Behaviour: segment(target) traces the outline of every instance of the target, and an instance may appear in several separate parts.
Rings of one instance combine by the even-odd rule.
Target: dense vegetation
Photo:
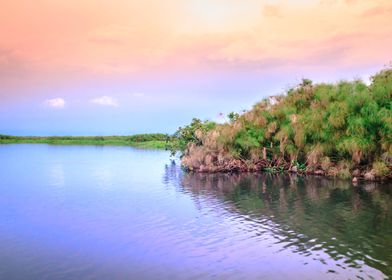
[[[391,177],[392,155],[392,69],[386,69],[373,76],[369,86],[360,80],[350,81],[342,81],[336,84],[314,84],[309,80],[305,79],[295,88],[289,90],[287,94],[268,98],[255,105],[253,109],[240,115],[235,113],[229,114],[230,123],[216,124],[194,119],[190,125],[179,129],[175,135],[183,152],[182,164],[190,170],[202,172],[263,171],[271,172],[290,171],[344,177],[342,178],[361,177],[371,180],[379,178]]]
[[[153,148],[166,149],[172,139],[173,138],[169,136],[164,134],[136,134],[138,135],[124,136],[62,136],[40,137],[23,137],[4,135],[0,135],[0,144],[15,143],[41,143],[50,144],[73,145],[109,145],[128,146],[132,146],[146,148]]]

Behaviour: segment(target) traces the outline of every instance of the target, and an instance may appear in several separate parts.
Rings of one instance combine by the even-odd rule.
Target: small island
[[[322,83],[314,84],[311,80],[303,79],[301,83],[284,94],[267,98],[256,104],[252,109],[241,114],[233,112],[228,115],[225,123],[221,124],[207,120],[193,119],[189,125],[180,128],[172,135],[158,133],[152,134],[140,134],[128,136],[71,136],[27,137],[0,135],[0,144],[25,143],[41,143],[57,145],[108,145],[171,150],[173,156],[179,151],[184,169],[193,172],[259,172],[276,173],[287,172],[318,175],[351,179],[355,182],[361,179],[370,181],[392,179],[392,69],[384,69],[372,77],[370,86],[360,80],[342,81],[335,84]]]
[[[370,86],[360,80],[342,81],[335,84],[322,83],[313,84],[311,80],[303,79],[301,84],[282,95],[267,98],[257,104],[249,111],[229,114],[227,123],[221,124],[194,119],[192,123],[176,132],[180,148],[183,152],[182,163],[188,170],[196,172],[254,172],[261,171],[276,173],[285,171],[304,174],[312,174],[351,179],[355,182],[360,179],[377,180],[392,178],[392,69],[384,69],[372,77]]]

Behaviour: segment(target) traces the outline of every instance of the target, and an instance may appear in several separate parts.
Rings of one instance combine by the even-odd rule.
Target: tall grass
[[[305,172],[346,177],[350,177],[354,173],[360,176],[371,178],[391,176],[392,154],[392,69],[384,69],[372,77],[372,81],[369,86],[360,80],[342,81],[335,84],[320,83],[315,85],[309,80],[305,80],[298,86],[289,90],[286,94],[263,100],[242,115],[230,114],[230,122],[223,124],[195,121],[191,125],[179,130],[176,135],[183,143],[183,163],[188,169],[198,171],[231,171],[240,170],[244,171],[271,170],[271,167],[298,172],[301,165],[305,166]]]

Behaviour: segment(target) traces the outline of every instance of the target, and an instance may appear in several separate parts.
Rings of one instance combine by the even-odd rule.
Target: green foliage
[[[306,170],[306,165],[305,163],[301,163],[297,161],[294,161],[293,164],[293,166],[296,166],[298,171],[301,172],[305,172]]]
[[[384,162],[380,160],[378,160],[374,162],[372,168],[373,166],[372,170],[375,176],[380,177],[386,176],[390,172],[387,164]]]
[[[169,148],[174,155],[177,150],[184,151],[189,143],[193,143],[197,145],[202,145],[202,136],[209,131],[215,128],[216,123],[209,121],[201,121],[200,119],[194,118],[190,124],[184,127],[180,127],[174,134],[173,139]]]
[[[300,85],[289,90],[285,96],[279,96],[264,100],[254,106],[252,110],[248,111],[241,115],[233,113],[229,114],[230,124],[216,125],[211,129],[215,130],[224,144],[224,149],[228,151],[231,157],[256,162],[261,159],[276,160],[278,164],[283,161],[290,164],[294,159],[312,166],[312,169],[318,168],[328,172],[328,168],[333,168],[332,173],[342,177],[348,177],[353,169],[365,165],[371,166],[374,161],[382,155],[386,154],[392,157],[392,69],[385,69],[372,77],[372,82],[369,86],[359,80],[349,81],[344,81],[334,84],[313,84],[311,80],[304,79]],[[205,152],[211,153],[214,149],[207,147],[214,141],[201,141],[194,136],[195,126],[199,128],[204,124],[200,122],[193,122],[188,128],[190,137],[182,137],[182,149],[190,142],[206,146]],[[341,161],[349,161],[358,167],[337,167]],[[390,170],[392,166],[383,167],[376,162],[376,166],[384,175],[386,169]],[[221,155],[226,151],[219,151]],[[305,170],[302,164],[300,169]]]
[[[284,172],[284,167],[282,166],[277,166],[279,167],[271,166],[273,167],[268,167],[264,168],[264,170],[266,173],[275,174]]]
[[[16,138],[13,136],[0,134],[0,140],[8,140]]]
[[[259,140],[257,136],[257,132],[253,129],[248,129],[250,130],[243,130],[238,133],[235,137],[234,146],[240,157],[245,158],[249,157],[250,150],[254,148],[258,148],[260,144],[259,145]]]
[[[138,135],[126,136],[61,136],[39,137],[18,137],[14,136],[0,135],[0,144],[22,143],[64,145],[102,145],[125,146],[131,146],[145,148],[167,149],[169,145],[173,140],[173,137],[163,134],[136,134]]]
[[[302,78],[302,82],[301,85],[304,86],[311,86],[312,85],[312,81],[309,79],[305,79],[307,78],[303,79]]]
[[[127,137],[127,140],[131,142],[138,142],[157,141],[169,141],[170,139],[170,137],[166,134],[154,133],[156,134],[140,134],[132,135]]]
[[[232,112],[228,114],[228,116],[230,123],[233,123],[238,120],[238,119],[240,115],[238,113]]]

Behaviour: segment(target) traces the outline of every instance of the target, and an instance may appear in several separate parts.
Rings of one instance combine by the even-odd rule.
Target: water
[[[51,146],[45,145],[0,145],[0,279],[385,279],[392,276],[392,184],[366,184],[353,187],[350,182],[282,175],[278,176],[255,174],[231,175],[183,174],[177,164],[171,162],[167,152],[139,150],[125,147]]]

